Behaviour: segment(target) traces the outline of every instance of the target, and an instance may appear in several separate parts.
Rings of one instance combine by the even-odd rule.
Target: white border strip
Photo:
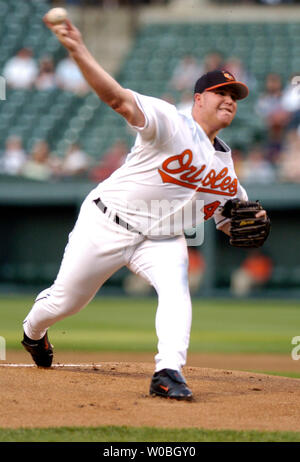
[[[101,364],[54,364],[50,367],[53,368],[59,368],[78,367],[92,368],[97,368],[102,367]],[[32,364],[21,364],[7,363],[1,364],[0,362],[0,368],[10,367],[12,368],[37,367],[36,365]]]

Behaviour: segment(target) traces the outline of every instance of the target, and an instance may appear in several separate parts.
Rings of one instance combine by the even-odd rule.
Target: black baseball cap
[[[247,97],[249,93],[249,89],[244,83],[237,81],[233,75],[229,71],[225,70],[215,70],[207,73],[201,76],[197,81],[194,89],[194,93],[201,93],[225,86],[233,89],[237,100],[243,99]]]

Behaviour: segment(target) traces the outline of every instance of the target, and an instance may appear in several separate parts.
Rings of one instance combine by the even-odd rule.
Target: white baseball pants
[[[101,212],[93,201],[92,192],[83,203],[75,226],[69,237],[59,272],[53,285],[38,295],[32,308],[24,322],[24,330],[27,336],[36,340],[42,338],[49,327],[58,321],[77,312],[87,305],[107,279],[121,267],[126,266],[133,272],[142,276],[155,288],[158,295],[158,306],[156,316],[156,331],[158,339],[158,352],[155,357],[156,371],[166,368],[178,370],[185,364],[190,335],[192,312],[188,281],[188,258],[186,242],[184,236],[177,236],[173,238],[158,240],[151,240],[124,228],[114,222],[108,215]]]

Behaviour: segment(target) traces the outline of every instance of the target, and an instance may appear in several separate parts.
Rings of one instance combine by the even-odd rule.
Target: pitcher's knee
[[[57,320],[62,318],[76,313],[84,306],[83,302],[80,298],[67,294],[62,290],[58,291],[54,289],[38,296],[34,306],[47,312],[47,316],[51,319],[55,319]]]
[[[175,281],[173,284],[170,280],[168,283],[164,284],[160,284],[157,290],[159,298],[162,299],[166,299],[164,298],[175,300],[177,301],[189,299],[190,297],[189,285],[187,280],[185,281],[186,280],[182,281]]]

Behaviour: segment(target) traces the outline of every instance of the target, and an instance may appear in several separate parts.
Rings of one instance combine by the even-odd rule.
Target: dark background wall
[[[2,179],[0,183],[0,215],[1,219],[0,236],[0,287],[9,284],[33,286],[37,285],[46,286],[52,283],[58,270],[68,236],[75,222],[82,200],[95,184],[87,182],[70,181],[57,183],[44,183]],[[300,223],[300,186],[296,185],[281,184],[274,186],[247,186],[248,195],[253,199],[260,199],[269,212],[272,222],[272,227],[270,236],[262,251],[273,259],[274,266],[273,275],[268,287],[275,289],[283,290],[300,288],[300,241],[299,237]],[[244,260],[247,251],[230,247],[227,237],[216,230],[212,220],[205,225],[205,236],[204,243],[199,249],[204,255],[206,262],[205,281],[200,293],[211,293],[228,288],[231,272]],[[106,285],[121,284],[123,271]]]

